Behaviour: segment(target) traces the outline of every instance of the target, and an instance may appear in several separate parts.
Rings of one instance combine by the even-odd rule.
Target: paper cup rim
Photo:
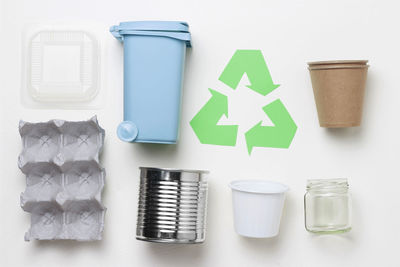
[[[280,194],[284,193],[289,190],[289,187],[281,183],[273,181],[265,180],[258,180],[255,179],[251,180],[238,180],[232,181],[229,185],[229,186],[232,190],[249,193],[262,194]]]
[[[353,64],[366,65],[368,62],[368,60],[330,60],[326,61],[315,61],[306,63],[310,66],[315,65],[325,65],[342,64]]]
[[[342,65],[316,65],[310,66],[307,68],[311,71],[314,70],[318,70],[335,69],[362,69],[369,68],[369,65],[365,65],[349,64],[344,64]]]

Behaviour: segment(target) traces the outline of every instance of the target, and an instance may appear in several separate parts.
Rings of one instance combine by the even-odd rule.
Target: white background
[[[400,37],[397,28],[400,22],[398,1],[346,0],[239,1],[235,0],[193,1],[109,1],[1,0],[0,27],[0,93],[1,108],[0,139],[0,266],[271,266],[295,267],[324,266],[399,266],[400,217],[399,176],[399,84]],[[46,121],[53,118],[73,120],[85,120],[95,114],[107,132],[102,162],[107,172],[104,200],[107,210],[103,241],[91,243],[61,242],[23,242],[23,236],[29,225],[29,215],[19,208],[19,194],[25,189],[25,178],[17,167],[17,158],[22,146],[17,126],[20,118],[29,121]],[[190,25],[194,48],[188,52],[184,85],[180,143],[174,146],[129,144],[118,141],[115,130],[122,117],[122,47],[107,31],[108,27],[123,21],[148,19],[161,20],[186,20]],[[56,21],[71,22],[88,21],[103,24],[107,50],[105,73],[108,98],[104,108],[99,110],[36,110],[24,108],[20,102],[21,72],[21,33],[24,25],[34,22],[51,23]],[[235,148],[201,145],[189,125],[189,121],[210,97],[209,88],[227,91],[217,78],[236,49],[262,49],[274,81],[282,86],[264,100],[265,105],[275,98],[280,98],[298,125],[298,131],[289,149],[255,148],[251,156],[248,155],[241,135]],[[135,239],[136,212],[138,185],[138,166],[149,166],[206,169],[210,170],[207,239],[203,245],[165,245],[142,242]],[[319,127],[306,61],[328,59],[369,59],[370,63],[363,124],[359,129],[327,130]],[[280,236],[269,240],[255,240],[243,238],[235,234],[233,227],[230,190],[227,185],[232,179],[262,178],[279,181],[290,186],[282,221]],[[305,232],[303,220],[303,197],[307,178],[348,177],[353,194],[354,210],[353,231],[343,235],[317,236]],[[254,109],[262,108],[259,104],[252,104],[252,91],[241,92],[243,103],[233,100],[231,111],[241,125],[249,127],[253,124]],[[240,127],[241,134],[247,129]]]

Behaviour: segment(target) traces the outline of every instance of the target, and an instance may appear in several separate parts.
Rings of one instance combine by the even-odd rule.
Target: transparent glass
[[[305,227],[307,231],[315,233],[336,233],[347,232],[351,230],[351,197],[349,191],[349,187],[347,179],[315,179],[307,181],[307,191],[304,197],[305,221]]]

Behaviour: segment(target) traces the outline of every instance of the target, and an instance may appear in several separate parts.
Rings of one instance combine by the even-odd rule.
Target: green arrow
[[[249,155],[254,147],[261,147],[284,148],[288,148],[292,141],[297,130],[297,126],[286,109],[282,103],[279,99],[263,107],[264,112],[266,113],[271,120],[275,126],[261,126],[261,121],[248,131],[245,134],[246,141]]]
[[[279,85],[274,84],[268,68],[261,51],[259,50],[237,50],[225,68],[222,74],[220,75],[219,80],[235,90],[243,76],[245,72],[251,84],[247,86],[249,88],[259,93],[264,96],[276,89]]]
[[[209,144],[227,146],[235,146],[236,142],[238,129],[238,125],[216,125],[220,119],[224,114],[228,117],[228,97],[214,90],[210,89],[209,90],[213,96],[209,100],[190,122],[192,128],[202,144]]]

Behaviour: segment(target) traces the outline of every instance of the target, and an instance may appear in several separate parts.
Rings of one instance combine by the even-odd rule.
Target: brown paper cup
[[[366,60],[352,61],[348,60],[346,61],[324,61],[308,63],[318,115],[319,121],[321,127],[334,128],[360,126],[362,117],[363,103],[368,67]]]

